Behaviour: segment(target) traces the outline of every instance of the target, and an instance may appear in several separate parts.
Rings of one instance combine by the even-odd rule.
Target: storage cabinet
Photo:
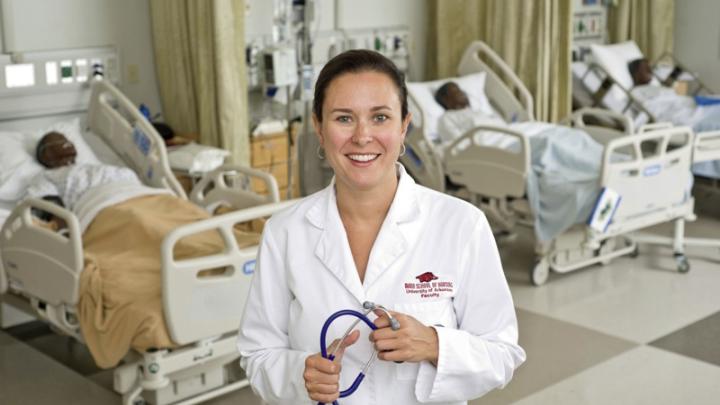
[[[283,132],[282,133],[268,134],[251,137],[251,167],[268,172],[274,176],[278,184],[281,199],[287,199],[288,177],[288,144],[287,133]],[[297,144],[293,141],[293,198],[299,197],[299,173],[295,149]],[[254,191],[266,194],[267,190],[263,182],[257,181],[253,181],[252,187]],[[293,131],[294,140],[297,131]]]

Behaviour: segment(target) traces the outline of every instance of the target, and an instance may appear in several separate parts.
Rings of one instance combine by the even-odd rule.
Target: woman
[[[355,394],[341,400],[341,404],[414,404],[428,402],[460,405],[510,381],[514,370],[526,356],[517,343],[517,322],[492,233],[483,214],[470,204],[416,185],[397,161],[410,120],[403,76],[388,59],[372,51],[352,50],[334,57],[323,69],[316,84],[312,120],[326,159],[335,171],[332,185],[268,220],[259,253],[257,269],[240,329],[238,346],[243,357],[241,362],[255,391],[271,404],[329,403],[338,398],[338,390],[347,388],[374,348],[379,351],[378,358]],[[363,339],[369,332],[360,328],[345,339],[334,362],[318,355],[320,329],[330,314],[342,309],[361,310],[364,301],[371,301],[389,308],[400,323],[400,330],[392,331],[385,316],[374,320],[379,329]],[[339,337],[353,319],[336,322],[328,336]]]

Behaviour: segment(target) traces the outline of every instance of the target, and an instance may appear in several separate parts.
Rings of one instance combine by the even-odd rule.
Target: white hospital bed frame
[[[179,403],[188,404],[197,403],[248,385],[245,379],[228,384],[225,366],[240,357],[235,345],[236,334],[254,266],[257,246],[239,249],[232,233],[233,224],[267,216],[290,205],[293,201],[279,203],[277,184],[272,176],[239,166],[227,166],[213,172],[192,191],[196,201],[205,204],[222,203],[245,209],[179,227],[165,237],[161,250],[163,306],[165,320],[171,337],[180,347],[176,349],[131,353],[114,372],[114,389],[123,396],[123,404],[138,404],[146,399],[155,404]],[[77,317],[80,275],[84,264],[79,220],[63,207],[38,199],[25,199],[13,210],[0,231],[0,299],[49,323],[53,329],[83,341]],[[184,199],[185,194],[170,172],[162,139],[125,97],[108,82],[95,82],[87,120],[89,128],[104,139],[138,174],[145,183],[169,189]],[[173,248],[181,237],[214,229],[222,235],[226,248],[221,254],[179,261],[173,258]],[[256,196],[227,184],[225,176],[234,177],[238,174],[258,175],[272,191],[268,196]],[[64,220],[68,226],[65,233],[56,233],[38,225],[33,219],[32,208],[48,212]],[[200,271],[223,267],[229,270],[219,276],[197,278]],[[129,140],[138,140],[145,136],[147,141],[141,140],[142,149]]]
[[[533,98],[522,82],[507,64],[488,45],[481,41],[473,41],[465,51],[458,68],[458,75],[465,75],[478,72],[486,72],[485,83],[485,92],[493,108],[507,121],[534,121],[534,115]],[[427,120],[427,113],[421,109],[419,104],[412,93],[408,93],[409,103],[409,108],[413,115],[413,125],[406,136],[406,155],[399,158],[413,178],[421,184],[442,192],[446,190],[445,168],[443,168],[442,157],[437,151],[433,141],[425,131],[424,124]],[[498,74],[502,74],[510,84],[505,83]],[[497,72],[489,66],[494,65]]]
[[[577,225],[551,241],[536,244],[537,261],[530,271],[530,279],[536,286],[545,283],[551,270],[564,273],[597,263],[607,263],[613,258],[636,252],[637,242],[626,235],[635,230],[666,221],[693,218],[693,201],[691,197],[680,206],[671,206],[680,199],[676,193],[668,193],[658,197],[658,206],[651,209],[642,205],[646,196],[637,193],[646,186],[637,175],[628,181],[626,171],[638,170],[645,165],[659,165],[673,170],[662,170],[653,180],[666,189],[684,191],[687,178],[679,179],[678,174],[684,166],[689,174],[690,157],[693,149],[693,134],[683,127],[635,137],[628,137],[635,131],[632,122],[622,115],[598,109],[586,109],[578,112],[566,121],[570,124],[581,127],[606,147],[600,186],[618,191],[623,197],[624,201],[611,226],[602,234],[591,232],[587,225]],[[426,119],[424,111],[416,111],[421,119],[408,135],[407,149],[412,152],[402,161],[410,173],[422,184],[446,192],[445,177],[464,187],[465,197],[480,207],[508,234],[519,223],[532,224],[532,214],[526,198],[527,173],[530,169],[530,150],[528,136],[506,128],[488,125],[473,128],[439,152],[422,126]],[[486,94],[495,108],[507,119],[532,119],[532,98],[522,83],[501,58],[482,42],[473,42],[466,51],[458,68],[460,76],[481,71],[486,72]],[[644,141],[652,140],[661,144],[680,135],[684,140],[684,146],[669,152],[656,153],[653,157],[638,157],[630,163],[612,163],[609,158],[612,152],[623,147],[637,150]],[[520,150],[515,152],[476,144],[473,136],[480,131],[499,132],[518,139]],[[584,123],[587,116],[599,116],[603,119],[621,123],[622,130],[614,130]],[[480,56],[488,58],[516,88],[514,93],[499,78]],[[685,258],[681,253],[678,257],[679,270],[690,269]],[[417,110],[420,104],[411,96],[411,106]],[[522,102],[513,95],[520,94]]]

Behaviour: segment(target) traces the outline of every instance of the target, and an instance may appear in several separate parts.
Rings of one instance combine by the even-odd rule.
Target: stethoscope
[[[330,354],[327,353],[326,340],[327,331],[334,320],[343,316],[353,316],[357,318],[347,329],[342,337],[338,342],[342,342],[353,330],[357,324],[361,321],[365,322],[372,330],[377,330],[377,326],[366,316],[371,312],[377,309],[383,312],[389,320],[391,329],[395,331],[400,328],[400,324],[398,320],[392,316],[388,310],[382,306],[368,301],[363,303],[364,313],[359,312],[355,310],[340,310],[331,315],[325,322],[321,330],[320,339],[320,347],[322,357],[333,361],[337,351],[341,345],[339,344],[335,346]],[[363,380],[368,370],[373,363],[377,356],[377,350],[375,350],[349,388],[340,392],[340,398],[346,397],[352,394],[356,391]],[[333,405],[339,405],[337,401],[333,401]],[[323,405],[323,403],[318,403],[318,405]]]

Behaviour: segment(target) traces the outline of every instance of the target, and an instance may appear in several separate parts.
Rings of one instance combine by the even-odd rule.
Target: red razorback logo
[[[425,272],[415,277],[419,282],[424,283],[433,281],[438,279],[439,278],[432,273],[433,272]]]

